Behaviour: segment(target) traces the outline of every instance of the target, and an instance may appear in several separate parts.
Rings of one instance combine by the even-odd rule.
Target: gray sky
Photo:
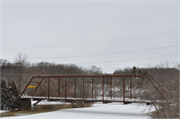
[[[26,53],[28,55],[29,61],[34,62],[46,61],[51,62],[68,64],[73,63],[84,67],[88,67],[95,65],[102,68],[103,72],[112,73],[116,69],[120,68],[137,66],[140,67],[144,67],[148,64],[154,65],[166,60],[176,62],[178,61],[178,4],[177,0],[155,0],[157,2],[144,0],[138,1],[115,1],[111,2],[107,0],[96,2],[83,2],[79,1],[73,2],[69,1],[65,2],[61,0],[45,0],[37,1],[31,0],[23,2],[14,0],[4,0],[2,3],[2,29],[1,54],[2,58],[13,62],[13,59],[18,52]]]

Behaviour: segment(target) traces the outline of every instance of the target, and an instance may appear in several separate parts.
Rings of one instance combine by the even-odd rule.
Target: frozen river
[[[31,115],[27,115],[12,117],[5,117],[5,119],[53,119],[74,119],[107,119],[111,118],[116,119],[150,119],[150,116],[148,116],[143,113],[145,108],[146,107],[139,107],[136,105],[132,104],[124,105],[121,103],[112,103],[108,104],[95,104],[91,107],[87,108],[82,108],[64,109],[51,112],[35,114]]]

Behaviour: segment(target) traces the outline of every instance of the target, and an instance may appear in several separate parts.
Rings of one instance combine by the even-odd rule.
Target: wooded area
[[[160,85],[159,89],[166,91],[162,95],[157,91],[149,81],[142,78],[133,78],[133,84],[132,88],[134,92],[133,93],[134,98],[144,100],[148,100],[152,102],[154,107],[156,108],[156,112],[154,114],[155,117],[164,118],[170,118],[179,117],[179,74],[180,66],[179,64],[173,65],[168,62],[161,63],[153,67],[141,68],[135,67],[135,66],[131,68],[129,67],[123,69],[119,69],[115,70],[112,74],[103,74],[101,67],[91,66],[90,68],[86,68],[80,67],[74,64],[60,64],[45,62],[33,63],[29,62],[25,54],[20,53],[15,57],[15,61],[13,63],[6,60],[1,59],[0,63],[1,67],[1,91],[5,89],[11,90],[6,86],[11,86],[16,84],[17,88],[17,92],[20,94],[29,81],[32,76],[39,76],[37,75],[46,76],[50,76],[73,75],[147,75],[153,77]],[[94,96],[101,95],[101,84],[100,80],[94,79],[95,88],[96,88]],[[113,80],[113,89],[121,90],[122,86],[122,80]],[[85,90],[85,97],[91,96],[90,92],[91,86],[86,83],[84,84],[88,86]],[[73,89],[73,84],[69,83],[68,85],[72,85],[72,90],[70,87],[67,91],[69,96],[74,96]],[[77,85],[78,90],[77,95],[82,95],[82,88],[79,83],[79,86]],[[43,92],[47,84],[45,83],[40,87],[41,91],[38,93],[42,93],[44,96]],[[111,84],[106,83],[105,92],[109,92],[108,88]],[[64,82],[61,82],[61,89],[63,93],[64,87]],[[129,85],[129,80],[126,81],[126,87],[130,86]],[[53,81],[52,85],[57,83],[57,81]],[[2,98],[1,100],[1,105],[4,105]],[[111,79],[106,79],[105,79],[107,83]],[[65,96],[62,92],[60,96]],[[1,93],[1,97],[5,94]],[[14,106],[15,109],[19,106]],[[69,82],[72,79],[68,79]],[[5,82],[7,82],[6,84],[5,86]],[[87,82],[88,80],[84,81]],[[116,93],[113,94],[116,95]],[[79,80],[81,79],[76,79]]]

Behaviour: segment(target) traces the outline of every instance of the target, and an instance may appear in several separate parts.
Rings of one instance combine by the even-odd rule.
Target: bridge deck
[[[49,97],[49,101],[60,101],[73,102],[77,101],[90,102],[101,102],[105,103],[118,102],[123,102],[125,103],[123,104],[136,103],[144,103],[148,104],[157,103],[161,103],[160,101],[156,101],[156,102],[146,100],[132,99],[127,98],[124,102],[123,100],[124,99],[109,99],[101,100],[103,99],[98,99],[84,98],[85,99],[81,98],[75,98],[65,97],[67,98],[61,97]],[[22,96],[21,99],[26,99],[41,100],[48,100],[48,97],[44,97],[32,96]]]

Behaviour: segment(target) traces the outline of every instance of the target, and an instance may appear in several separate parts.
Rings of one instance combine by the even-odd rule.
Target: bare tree
[[[152,86],[149,82],[147,85],[147,93],[145,94],[147,99],[151,101],[156,109],[157,114],[156,117],[157,118],[175,118],[179,117],[179,78],[179,69],[178,69],[175,67],[171,67],[171,64],[168,62],[164,62],[166,63],[161,63],[156,66],[152,68],[148,68],[147,70],[149,75],[153,77],[160,85],[161,87],[156,86],[161,93],[161,94],[154,88],[152,88]],[[152,90],[153,89],[155,90]]]
[[[15,58],[14,63],[17,68],[17,71],[19,75],[17,80],[18,88],[18,93],[21,93],[21,88],[23,77],[22,76],[23,72],[28,64],[28,60],[27,62],[28,56],[25,54],[20,52],[15,56],[14,60]]]

